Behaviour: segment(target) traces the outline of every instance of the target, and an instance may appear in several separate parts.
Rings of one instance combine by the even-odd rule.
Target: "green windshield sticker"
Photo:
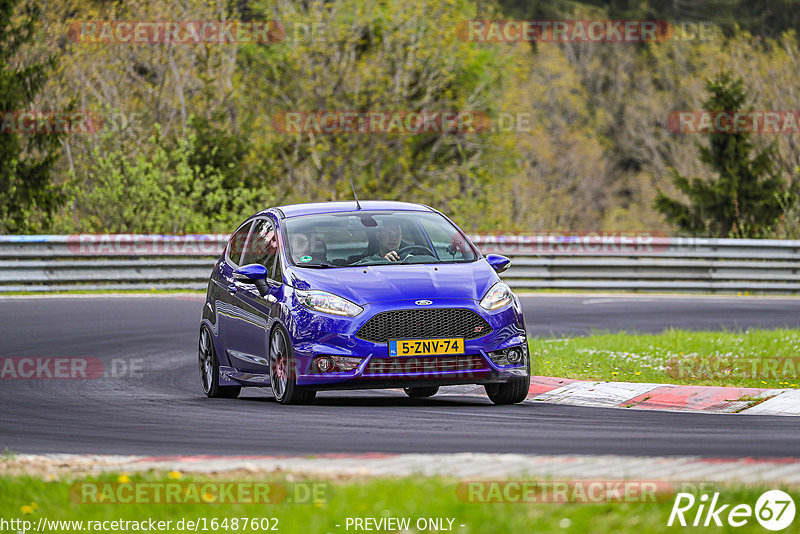
[[[302,256],[299,261],[304,263],[312,261],[312,257],[307,255],[306,256]]]

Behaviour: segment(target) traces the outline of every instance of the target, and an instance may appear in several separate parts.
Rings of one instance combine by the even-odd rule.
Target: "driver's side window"
[[[278,243],[277,236],[273,223],[268,219],[259,219],[254,223],[254,227],[246,246],[242,260],[242,265],[246,265],[255,263],[260,264],[267,268],[269,279],[276,279],[275,265],[278,254]]]

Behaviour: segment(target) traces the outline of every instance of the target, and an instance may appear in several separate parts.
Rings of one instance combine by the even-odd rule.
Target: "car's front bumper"
[[[356,333],[369,319],[381,312],[405,309],[415,309],[415,301],[396,301],[367,305],[361,314],[354,318],[340,318],[303,309],[295,309],[292,333],[298,385],[311,386],[317,389],[344,389],[398,387],[411,387],[415,385],[443,385],[506,382],[510,379],[529,375],[529,361],[524,321],[518,300],[498,310],[490,312],[483,309],[475,301],[464,299],[437,299],[429,308],[467,308],[479,314],[493,328],[489,334],[473,339],[466,339],[464,355],[390,357],[388,343],[376,343],[357,338]],[[321,373],[311,364],[316,356],[345,356],[361,358],[361,362],[353,371]],[[510,348],[516,346],[524,347],[524,361],[515,366],[498,366],[489,356],[489,352]]]

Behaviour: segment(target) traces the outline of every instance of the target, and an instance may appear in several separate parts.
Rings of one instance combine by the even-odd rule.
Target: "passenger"
[[[327,252],[327,246],[322,240],[318,238],[314,238],[309,246],[309,252],[314,262],[321,263],[328,263]]]
[[[308,263],[313,261],[315,263],[327,263],[327,247],[323,241],[317,236],[308,237],[310,235],[303,233],[293,233],[290,238],[291,255],[294,263]]]
[[[294,263],[305,263],[301,260],[305,257],[310,257],[311,248],[309,239],[307,235],[303,233],[293,233],[290,237],[290,242],[291,256]],[[307,259],[306,262],[310,260]]]

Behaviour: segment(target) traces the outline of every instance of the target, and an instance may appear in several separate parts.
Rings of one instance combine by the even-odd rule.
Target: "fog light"
[[[320,372],[325,373],[329,372],[333,370],[335,366],[334,361],[329,357],[319,357],[315,359],[316,365]]]
[[[524,364],[526,352],[524,346],[518,346],[507,349],[490,352],[488,354],[494,363],[499,366],[519,366]]]
[[[339,372],[345,372],[353,370],[361,363],[362,359],[357,357],[335,356],[324,356],[316,356],[313,361],[312,372],[322,373]]]

